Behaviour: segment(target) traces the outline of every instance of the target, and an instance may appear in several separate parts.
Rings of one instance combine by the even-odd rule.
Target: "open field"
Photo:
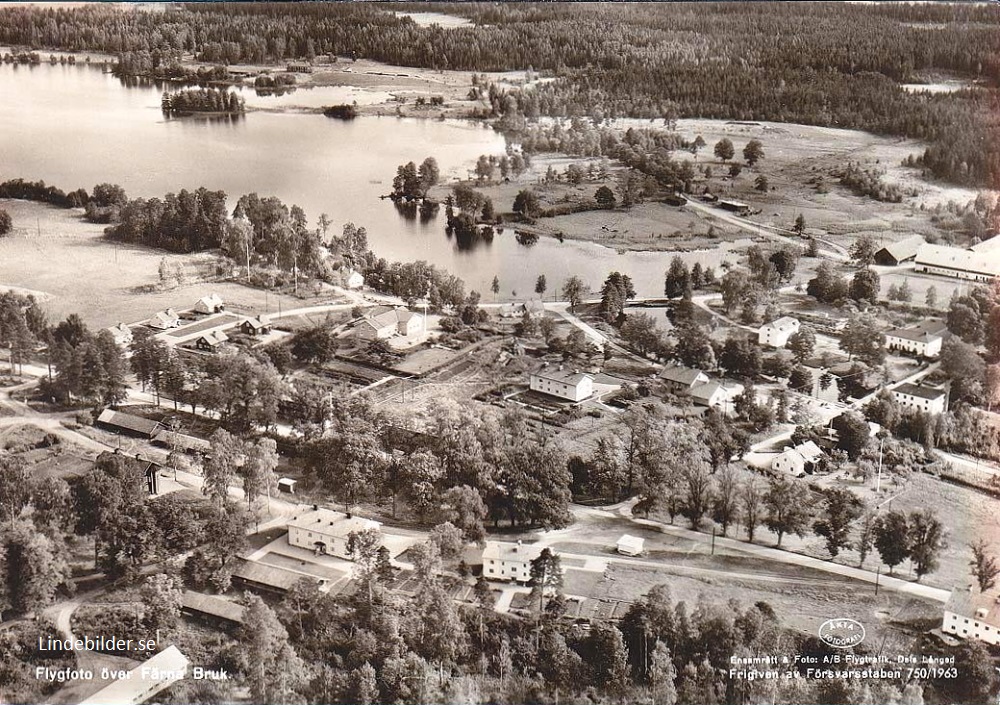
[[[0,239],[0,290],[10,287],[29,290],[41,298],[52,321],[77,312],[89,326],[102,327],[121,322],[129,323],[147,319],[157,311],[169,307],[180,309],[190,308],[203,295],[215,290],[225,301],[228,307],[253,312],[275,312],[280,305],[287,309],[303,306],[302,300],[214,279],[215,255],[205,253],[182,255],[103,240],[103,226],[86,222],[77,210],[60,209],[26,201],[0,200],[0,206],[9,212],[14,222],[13,234]],[[184,283],[169,289],[159,289],[158,264],[164,259],[180,265],[185,273]]]

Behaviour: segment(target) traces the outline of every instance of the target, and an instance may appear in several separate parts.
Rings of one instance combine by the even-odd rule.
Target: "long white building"
[[[970,590],[954,590],[944,608],[942,631],[964,639],[975,639],[996,646],[1000,644],[1000,597],[979,593],[974,593]]]
[[[926,244],[920,247],[915,258],[914,271],[980,282],[989,282],[1000,275],[1000,254],[987,248],[976,251],[938,245]]]

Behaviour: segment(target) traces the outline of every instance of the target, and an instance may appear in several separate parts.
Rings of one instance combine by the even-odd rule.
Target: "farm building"
[[[644,545],[644,539],[626,534],[616,542],[616,549],[619,554],[633,556],[637,556],[642,553]]]
[[[179,316],[171,307],[163,311],[157,312],[147,323],[148,326],[159,330],[168,330],[174,328],[179,327],[181,322]]]
[[[746,203],[730,199],[718,199],[718,206],[723,209],[742,215],[746,215],[750,214],[751,206]]]
[[[240,325],[240,329],[244,334],[254,336],[265,334],[271,331],[271,326],[264,315],[247,318]]]
[[[566,400],[575,402],[579,402],[592,396],[594,391],[594,379],[591,375],[574,371],[556,369],[552,370],[544,369],[530,375],[529,385],[531,390],[540,392]]]
[[[199,350],[208,351],[215,349],[230,340],[224,331],[213,331],[204,334],[197,339],[196,346]]]
[[[97,417],[96,424],[118,433],[150,439],[162,429],[162,425],[156,421],[110,409],[106,409]]]
[[[968,590],[954,590],[944,608],[942,631],[965,639],[972,638],[994,646],[1000,645],[1000,596],[974,592],[971,586]]]
[[[927,413],[944,413],[947,409],[947,393],[944,389],[907,383],[891,389],[892,396],[899,405],[908,410],[915,410]]]
[[[785,346],[789,338],[800,329],[800,323],[797,319],[786,316],[765,324],[759,329],[758,339],[759,345],[780,348]]]
[[[383,340],[398,335],[409,338],[419,334],[423,326],[423,316],[403,308],[393,308],[385,306],[379,306],[372,310],[358,325],[355,330],[355,336],[361,340]]]
[[[685,393],[690,391],[694,386],[706,383],[710,381],[710,377],[702,371],[679,364],[665,366],[657,375],[658,379],[662,381],[669,390],[675,393]]]
[[[111,333],[115,343],[120,346],[125,347],[129,346],[133,340],[133,335],[130,328],[125,323],[120,323],[107,329]]]
[[[212,293],[199,299],[195,305],[194,310],[199,313],[206,314],[216,313],[221,311],[225,308],[223,299],[215,293]]]
[[[940,354],[944,337],[947,327],[942,321],[926,321],[917,326],[904,329],[896,329],[886,333],[885,345],[886,349],[892,351],[909,353],[920,357],[935,358]]]
[[[806,473],[811,474],[817,467],[819,463],[824,457],[824,453],[812,440],[787,449],[772,460],[772,468],[777,471],[799,476]]]
[[[729,413],[729,407],[735,398],[744,391],[744,385],[733,382],[721,382],[711,381],[706,383],[698,384],[689,390],[688,395],[695,403],[712,408],[720,409],[725,413]]]
[[[171,645],[129,671],[123,674],[95,693],[80,701],[80,705],[106,705],[110,703],[125,705],[143,703],[187,676],[190,661],[176,646]]]
[[[926,244],[920,247],[915,258],[914,271],[980,282],[989,282],[1000,275],[1000,257],[995,252],[966,250],[958,248],[936,245]]]
[[[920,235],[914,235],[887,245],[878,250],[873,257],[876,264],[884,266],[897,266],[902,263],[914,260],[918,250],[925,242],[924,238]]]
[[[173,449],[175,448],[191,454],[205,454],[211,449],[211,445],[209,441],[201,438],[164,429],[155,433],[152,438],[153,443],[162,447]]]
[[[232,574],[233,584],[238,587],[252,590],[261,593],[282,595],[292,588],[298,581],[305,580],[322,585],[325,582],[313,576],[279,567],[241,558],[239,564]]]
[[[288,544],[314,551],[318,554],[335,556],[349,560],[354,559],[348,548],[350,534],[371,529],[380,530],[381,524],[375,521],[358,517],[313,505],[311,509],[299,513],[288,522]]]
[[[235,602],[216,596],[185,590],[182,596],[181,607],[181,612],[186,615],[204,620],[220,626],[227,627],[242,625],[244,608]]]
[[[977,253],[988,252],[992,252],[1000,250],[1000,235],[993,234],[995,235],[974,245],[969,248],[972,251]]]
[[[538,299],[528,299],[523,302],[508,304],[501,307],[500,312],[501,317],[508,318],[521,318],[526,312],[530,318],[537,319],[544,317],[545,313],[544,303]]]
[[[277,487],[280,492],[291,494],[295,494],[295,487],[298,481],[291,478],[284,477],[279,479],[277,482]]]
[[[486,546],[483,551],[483,576],[488,579],[501,580],[517,582],[528,582],[531,577],[531,563],[541,555],[543,547],[536,545],[525,545],[519,541],[515,543],[495,541],[487,541]]]

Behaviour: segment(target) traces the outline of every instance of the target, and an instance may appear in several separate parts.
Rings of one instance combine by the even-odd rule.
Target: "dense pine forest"
[[[421,10],[440,10],[468,17],[474,25],[456,28],[422,27],[375,4],[197,4],[161,13],[127,12],[104,6],[69,9],[10,8],[0,11],[0,43],[39,48],[105,51],[122,55],[122,65],[155,69],[188,54],[208,63],[268,62],[330,54],[373,59],[406,66],[487,71],[533,68],[559,78],[525,91],[492,94],[492,114],[623,116],[648,118],[701,117],[748,120],[764,119],[861,129],[922,139],[931,143],[921,162],[938,177],[969,185],[1000,184],[1000,105],[995,88],[1000,80],[1000,7],[980,4],[881,5],[793,3],[622,4],[534,3],[418,5]],[[977,87],[951,94],[909,94],[899,84],[941,75],[977,82]]]

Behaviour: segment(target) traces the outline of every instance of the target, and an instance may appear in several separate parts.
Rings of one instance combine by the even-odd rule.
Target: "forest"
[[[196,3],[162,13],[128,12],[102,6],[73,9],[8,8],[0,12],[0,42],[29,47],[131,53],[127,64],[151,71],[189,51],[207,63],[272,62],[329,55],[367,58],[405,66],[486,71],[535,69],[558,78],[524,91],[498,92],[492,104],[492,114],[657,118],[696,117],[794,122],[859,129],[926,140],[931,143],[919,161],[936,176],[967,185],[1000,184],[1000,110],[995,86],[1000,78],[1000,21],[993,6],[973,4],[895,5],[766,3],[648,4],[503,4],[419,5],[421,11],[435,9],[468,17],[475,25],[442,31],[394,15],[373,4],[282,5],[262,3],[234,5]],[[941,73],[983,84],[950,94],[907,93],[899,84]]]

